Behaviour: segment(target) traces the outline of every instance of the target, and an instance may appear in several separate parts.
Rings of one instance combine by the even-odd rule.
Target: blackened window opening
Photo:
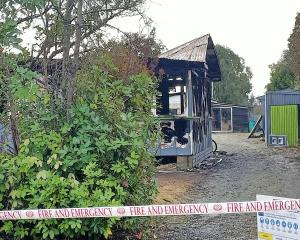
[[[159,115],[181,115],[186,113],[187,107],[187,91],[186,82],[184,78],[182,76],[178,75],[174,76],[170,76],[164,75],[161,79],[160,85],[159,86],[159,90],[160,94],[157,98],[157,108],[156,113]]]

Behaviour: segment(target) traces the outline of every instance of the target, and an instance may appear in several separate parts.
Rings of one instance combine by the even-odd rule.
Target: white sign
[[[300,223],[300,210],[294,211],[278,211],[258,212],[257,217],[258,239],[261,240],[300,240],[300,229],[299,231]],[[285,198],[261,195],[257,195],[257,201],[261,201],[284,200],[289,200]]]

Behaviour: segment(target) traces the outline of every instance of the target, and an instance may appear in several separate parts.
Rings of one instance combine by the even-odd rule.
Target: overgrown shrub
[[[151,113],[156,86],[155,80],[146,72],[130,77],[130,81],[123,81],[114,77],[114,72],[118,71],[110,60],[105,57],[99,57],[82,66],[81,70],[77,77],[77,85],[76,100],[67,118],[63,117],[56,110],[48,92],[40,89],[32,80],[16,78],[11,79],[10,88],[15,97],[19,112],[19,121],[22,143],[18,155],[12,156],[1,154],[0,159],[0,209],[23,209],[79,207],[150,204],[156,191],[154,179],[154,159],[147,150],[156,139],[156,133],[151,130],[156,125]],[[99,239],[110,236],[120,229],[135,232],[142,228],[146,218],[135,219],[99,218],[97,219],[67,219],[10,221],[0,222],[1,236],[16,239]]]

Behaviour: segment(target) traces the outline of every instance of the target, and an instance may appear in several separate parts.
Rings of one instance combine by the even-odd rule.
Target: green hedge
[[[112,74],[102,70],[104,65],[110,69],[117,71],[109,59],[99,58],[83,66],[77,78],[77,83],[76,101],[66,118],[60,113],[57,106],[57,100],[53,99],[49,93],[42,91],[32,82],[31,77],[26,78],[26,70],[21,79],[17,74],[11,80],[10,88],[15,97],[19,113],[19,123],[22,141],[19,154],[15,156],[0,155],[0,209],[30,209],[105,206],[147,204],[151,203],[156,192],[155,183],[153,179],[154,169],[154,158],[146,151],[156,139],[156,133],[151,130],[156,126],[151,112],[156,86],[155,80],[146,73],[142,73],[131,77],[129,81],[118,80]],[[132,232],[137,232],[144,227],[146,219],[126,219],[109,218],[105,219],[67,219],[10,221],[0,222],[0,236],[16,239],[97,239],[106,238],[121,230]]]

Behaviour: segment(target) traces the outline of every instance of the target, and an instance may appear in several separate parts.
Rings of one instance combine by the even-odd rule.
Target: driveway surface
[[[191,172],[183,172],[167,171],[174,169],[176,165],[160,166],[158,169],[157,177],[159,185],[159,194],[156,202],[161,204],[176,203],[215,202],[242,201],[247,201],[256,200],[256,194],[293,198],[300,198],[300,148],[281,148],[267,147],[261,139],[247,139],[247,134],[216,134],[212,137],[218,144],[219,150],[227,152],[227,156],[217,165],[210,169],[202,170]],[[153,239],[171,239],[186,240],[190,239],[221,240],[246,240],[257,239],[256,226],[256,214],[250,213],[246,214],[238,214],[198,216],[177,216],[156,218],[152,235]]]

